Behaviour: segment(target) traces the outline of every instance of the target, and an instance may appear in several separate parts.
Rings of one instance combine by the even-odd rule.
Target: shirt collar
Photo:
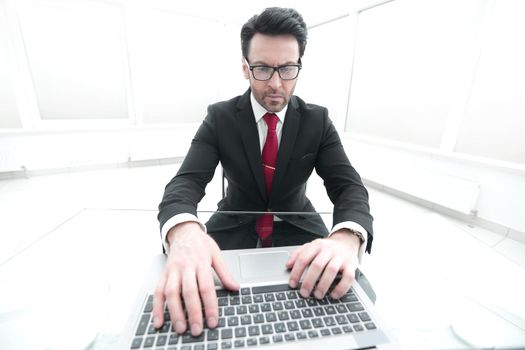
[[[256,123],[258,123],[263,116],[267,113],[270,113],[262,106],[261,106],[255,98],[253,94],[253,92],[250,92],[250,97],[253,113],[254,114]],[[288,105],[287,105],[279,112],[274,113],[278,116],[280,122],[284,124],[284,121]]]

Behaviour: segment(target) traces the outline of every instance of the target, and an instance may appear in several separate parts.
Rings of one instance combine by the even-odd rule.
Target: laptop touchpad
[[[239,258],[241,277],[245,282],[256,282],[259,280],[285,280],[289,277],[289,272],[286,268],[285,264],[289,257],[289,251],[271,251],[269,252],[257,252],[240,254]]]

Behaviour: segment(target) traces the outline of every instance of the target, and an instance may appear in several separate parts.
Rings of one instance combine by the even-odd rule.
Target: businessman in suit
[[[291,270],[289,284],[295,288],[302,276],[301,296],[323,298],[339,272],[342,278],[331,292],[332,297],[337,298],[345,294],[353,282],[360,257],[366,251],[370,252],[372,240],[372,218],[369,211],[368,196],[359,176],[349,162],[326,108],[307,103],[293,94],[301,68],[301,61],[306,45],[307,29],[301,15],[293,9],[270,8],[248,20],[241,30],[242,70],[251,87],[243,95],[209,106],[207,116],[198,130],[177,175],[167,184],[158,215],[164,247],[168,255],[166,267],[154,295],[154,325],[159,328],[163,323],[163,304],[167,302],[173,326],[179,334],[188,330],[181,302],[187,308],[191,335],[199,335],[203,329],[203,308],[207,326],[214,329],[218,321],[218,309],[211,268],[215,270],[226,289],[237,290],[239,286],[225,266],[220,249],[253,248],[257,246],[302,245],[287,261],[286,267]],[[206,184],[210,181],[220,161],[229,184],[226,196],[218,204],[218,210],[277,212],[314,212],[314,207],[305,195],[306,182],[314,169],[323,178],[327,192],[334,205],[333,228],[329,233],[318,216],[297,217],[272,215],[242,216],[214,215],[204,227],[196,216],[197,205],[204,195]]]

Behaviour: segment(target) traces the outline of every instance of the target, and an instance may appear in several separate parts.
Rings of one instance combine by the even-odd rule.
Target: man
[[[203,331],[203,306],[207,327],[217,327],[218,309],[211,268],[215,270],[225,288],[236,291],[239,287],[225,266],[220,249],[253,248],[257,246],[304,244],[287,260],[286,267],[291,270],[289,283],[294,289],[304,273],[300,296],[323,298],[339,272],[342,277],[330,294],[335,298],[342,296],[351,287],[359,257],[365,250],[370,251],[372,239],[372,218],[369,212],[368,195],[357,173],[350,164],[326,109],[315,105],[307,104],[293,94],[297,82],[306,43],[307,29],[301,15],[292,9],[270,8],[249,20],[240,31],[243,57],[242,70],[251,87],[244,95],[209,106],[207,116],[196,134],[189,151],[178,173],[167,186],[158,212],[164,246],[168,256],[164,272],[154,295],[154,325],[159,328],[163,323],[163,306],[166,301],[176,333],[184,333],[187,329],[182,301],[188,312],[188,322],[192,336]],[[327,192],[334,205],[334,226],[329,234],[319,218],[310,219],[305,225],[291,217],[284,216],[279,219],[271,215],[262,215],[256,218],[241,220],[222,214],[213,216],[205,227],[196,218],[197,205],[204,195],[205,186],[211,179],[220,160],[229,185],[227,195],[218,204],[218,210],[311,212],[315,210],[305,195],[306,182],[313,169],[324,179]]]

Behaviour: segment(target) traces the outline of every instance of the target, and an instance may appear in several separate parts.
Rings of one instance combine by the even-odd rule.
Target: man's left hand
[[[300,279],[307,267],[308,269],[303,280],[300,291],[302,297],[309,297],[312,293],[318,299],[323,298],[336,278],[338,273],[341,273],[341,279],[332,291],[330,295],[332,298],[337,299],[344,295],[350,288],[355,278],[355,272],[358,266],[358,254],[361,243],[361,239],[346,229],[342,229],[332,233],[328,238],[317,239],[302,246],[294,251],[286,263],[286,267],[291,270],[289,284],[292,288],[296,288],[299,284]]]

